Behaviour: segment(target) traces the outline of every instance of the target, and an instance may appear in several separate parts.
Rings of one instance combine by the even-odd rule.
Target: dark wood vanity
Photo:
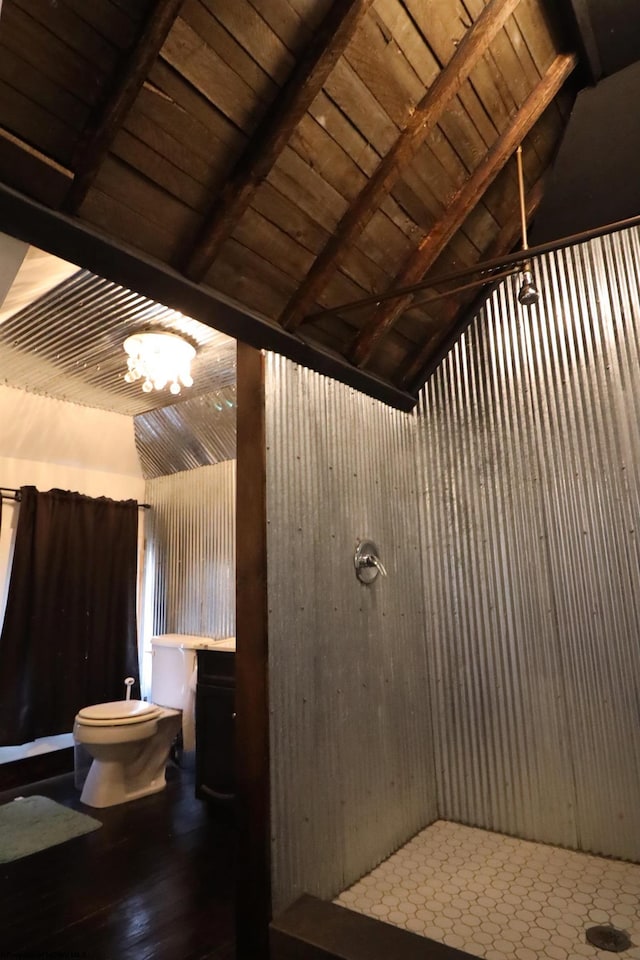
[[[196,795],[199,799],[221,802],[231,802],[235,794],[234,759],[235,693],[235,653],[229,651],[207,650],[197,650],[198,663],[196,697]]]

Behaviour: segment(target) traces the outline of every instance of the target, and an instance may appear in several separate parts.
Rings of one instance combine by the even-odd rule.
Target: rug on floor
[[[102,825],[98,820],[70,809],[45,797],[33,796],[26,798],[19,798],[0,807],[0,863],[5,863],[25,857],[97,829]]]

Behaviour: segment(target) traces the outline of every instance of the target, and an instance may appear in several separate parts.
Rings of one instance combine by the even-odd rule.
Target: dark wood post
[[[268,663],[267,561],[265,399],[264,357],[262,352],[238,342],[237,371],[238,397],[237,424],[237,468],[236,679],[236,732],[237,812],[239,835],[237,902],[237,960],[261,960],[268,957],[268,925],[271,918],[270,867]]]

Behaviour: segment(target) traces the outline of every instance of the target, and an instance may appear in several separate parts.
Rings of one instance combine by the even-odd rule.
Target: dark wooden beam
[[[72,166],[75,172],[74,180],[65,202],[65,209],[69,212],[78,211],[96,175],[101,164],[127,113],[135,100],[177,17],[183,0],[156,0],[135,44],[122,65],[106,98],[90,119],[75,150]]]
[[[411,162],[418,150],[440,119],[451,101],[457,94],[478,61],[486,51],[497,34],[518,5],[519,0],[490,0],[475,23],[466,34],[448,65],[444,68],[416,108],[405,128],[360,193],[353,201],[280,318],[281,325],[290,330],[297,329],[342,262],[350,246],[363,231],[381,204]]]
[[[235,672],[236,720],[235,740],[236,758],[236,818],[238,829],[238,853],[236,889],[236,955],[239,960],[268,960],[268,930],[271,917],[270,866],[268,652],[266,471],[265,382],[264,355],[246,344],[238,344],[237,375],[236,607],[237,611]]]
[[[432,266],[519,145],[551,102],[576,65],[576,57],[572,54],[558,55],[545,75],[518,111],[509,127],[498,139],[476,170],[454,195],[444,214],[409,257],[393,282],[391,289],[419,282]],[[366,364],[377,346],[412,300],[410,295],[397,300],[385,302],[376,312],[355,339],[350,354],[351,361],[358,366]]]
[[[313,346],[283,330],[263,316],[206,287],[193,283],[167,265],[100,233],[81,221],[56,212],[0,183],[0,230],[27,242],[178,311],[252,346],[275,351],[302,365],[342,382],[398,409],[409,411],[415,406],[415,399],[387,382],[367,372],[357,370],[342,357],[319,346]]]
[[[371,6],[372,0],[335,0],[305,52],[297,64],[279,96],[265,115],[215,202],[199,236],[184,265],[184,271],[190,278],[198,280],[204,276],[216,257],[220,249],[249,205],[256,190],[269,173],[288,142],[292,133],[321,89],[336,63],[346,48],[359,24]]]
[[[416,353],[409,357],[401,372],[398,382],[410,392],[417,392],[468,326],[492,290],[496,286],[495,281],[488,280],[484,286],[463,300],[452,303],[450,314],[443,319],[447,329],[439,328],[430,335]],[[482,258],[487,260],[507,255],[514,247],[521,235],[521,224],[519,208],[503,226]],[[526,204],[527,223],[530,224],[541,202],[544,192],[545,180],[542,176],[528,193]]]
[[[0,182],[5,182],[14,189],[27,192],[36,199],[55,209],[60,207],[72,181],[73,173],[33,147],[5,130],[0,129]]]

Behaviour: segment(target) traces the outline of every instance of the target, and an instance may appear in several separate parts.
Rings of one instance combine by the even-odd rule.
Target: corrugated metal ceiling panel
[[[230,386],[221,390],[202,396],[190,398],[180,403],[145,413],[134,417],[135,440],[145,478],[153,478],[233,459],[236,455],[236,386]]]
[[[197,321],[86,271],[79,271],[70,278],[0,325],[0,382],[35,393],[132,416],[234,385],[236,346],[233,339]],[[198,348],[192,367],[194,386],[186,393],[174,398],[167,390],[144,394],[139,383],[127,384],[123,378],[127,366],[122,342],[129,335],[147,329],[164,329],[184,335]]]

